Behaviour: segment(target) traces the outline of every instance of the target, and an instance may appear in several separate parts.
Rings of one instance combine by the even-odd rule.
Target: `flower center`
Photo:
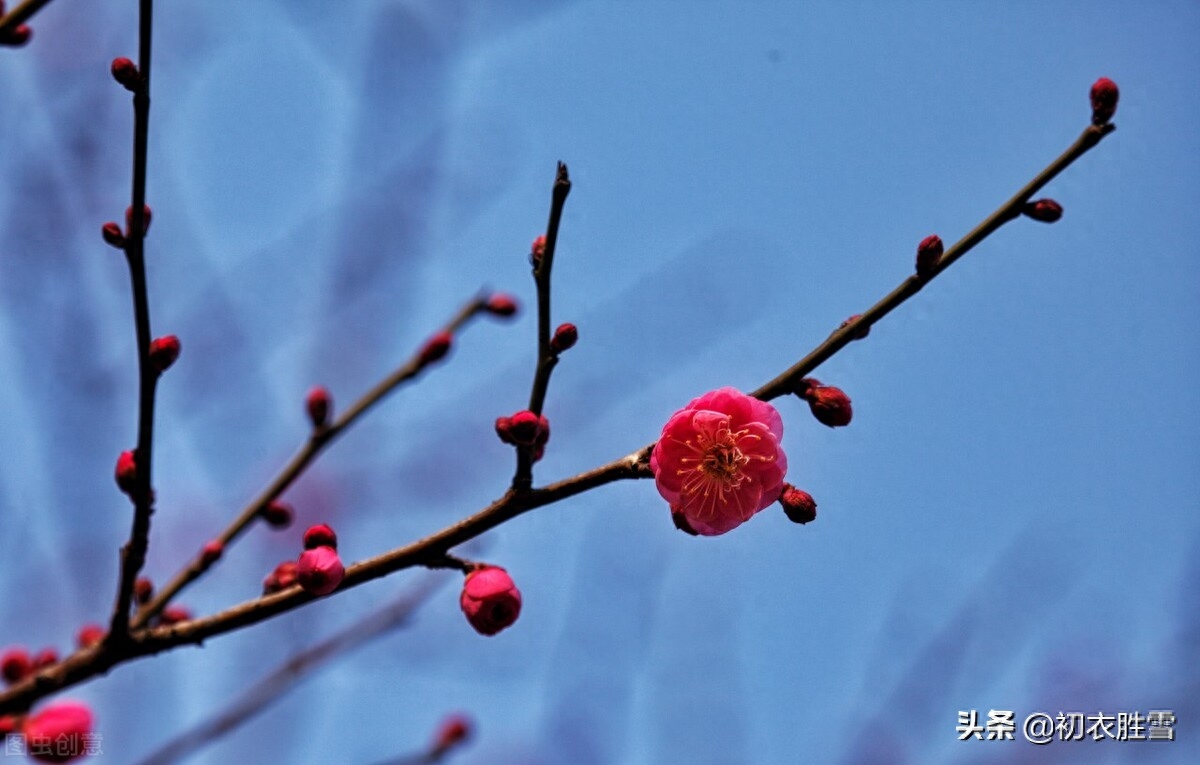
[[[764,459],[756,455],[747,455],[742,449],[743,442],[756,441],[760,439],[747,428],[732,432],[728,417],[713,418],[705,422],[698,422],[694,436],[683,442],[692,454],[682,457],[679,473],[683,478],[681,489],[683,494],[692,497],[699,517],[710,518],[731,499],[730,495],[738,492],[744,484],[753,479],[746,468],[753,459]]]

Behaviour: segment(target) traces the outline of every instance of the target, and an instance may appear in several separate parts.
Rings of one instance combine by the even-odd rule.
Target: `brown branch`
[[[239,536],[257,519],[271,502],[280,497],[322,452],[353,425],[363,414],[406,381],[413,379],[428,365],[419,349],[412,357],[377,384],[327,426],[314,428],[304,446],[271,482],[215,539],[227,548]],[[146,626],[179,592],[206,572],[216,562],[198,554],[187,566],[179,571],[135,616],[132,623],[134,630]],[[472,318],[486,310],[487,298],[481,293],[463,306],[445,326],[444,331],[454,334]]]
[[[534,255],[533,270],[537,293],[538,311],[537,339],[538,343],[538,357],[531,388],[529,411],[541,416],[551,375],[558,361],[558,354],[551,345],[551,274],[558,233],[565,202],[572,187],[567,166],[560,161],[557,165],[555,181],[552,188],[552,200],[543,251]],[[517,465],[512,486],[517,491],[528,490],[532,483],[533,447],[525,445],[517,448]]]
[[[225,709],[168,742],[142,761],[140,765],[167,765],[185,758],[252,720],[307,678],[333,661],[409,623],[413,613],[445,582],[442,577],[431,576],[416,587],[375,612],[319,643],[295,655],[256,684]]]
[[[0,38],[7,36],[19,26],[27,21],[52,0],[26,0],[1,18],[0,19]]]
[[[856,335],[866,330],[919,291],[930,281],[1004,224],[1018,217],[1024,204],[1055,177],[1115,129],[1112,123],[1100,126],[1089,125],[1070,147],[1016,194],[970,232],[943,253],[936,266],[927,277],[910,276],[889,294],[857,318],[843,325],[816,348],[787,370],[755,391],[751,395],[767,401],[789,393],[794,385],[855,339]]]
[[[98,648],[84,650],[19,682],[0,695],[0,714],[24,710],[35,700],[107,671],[115,664],[205,640],[261,622],[304,605],[317,598],[295,587],[235,606],[217,614],[176,624],[137,631],[119,653],[103,644]],[[483,510],[425,538],[349,567],[336,593],[413,566],[434,565],[444,560],[450,549],[528,511],[619,480],[650,477],[649,460],[652,443],[627,456],[543,488],[524,491],[510,490]],[[932,274],[939,273],[1014,216],[1014,209],[1101,140],[1113,126],[1091,127],[1063,154],[981,224],[944,254]],[[856,332],[873,324],[917,291],[909,279],[861,317],[838,330],[810,354],[753,394],[766,400],[783,394],[792,381],[800,378],[845,346]]]
[[[121,550],[119,581],[115,605],[106,642],[121,642],[127,638],[135,580],[145,561],[154,499],[151,479],[154,406],[158,373],[149,357],[151,334],[144,256],[146,174],[150,96],[152,11],[152,0],[139,0],[139,79],[133,95],[134,127],[132,198],[125,250],[130,271],[134,307],[136,339],[139,369],[139,415],[137,447],[135,451],[136,479],[132,493],[135,509],[129,540]]]

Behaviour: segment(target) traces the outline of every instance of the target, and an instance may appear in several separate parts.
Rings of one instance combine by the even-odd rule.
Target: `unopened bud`
[[[154,586],[151,580],[146,577],[139,577],[135,580],[134,591],[134,595],[137,602],[144,605],[151,599],[154,593]]]
[[[929,235],[919,243],[916,258],[916,273],[921,278],[927,278],[932,275],[944,251],[943,241],[936,235]]]
[[[510,417],[498,417],[495,421],[495,431],[500,440],[504,443],[509,444],[515,444],[511,433],[512,421]]]
[[[1115,82],[1102,76],[1093,84],[1090,91],[1090,98],[1092,109],[1092,121],[1094,125],[1103,125],[1109,122],[1115,113],[1119,97],[1119,89]]]
[[[32,36],[32,30],[27,24],[20,24],[2,37],[0,37],[0,46],[20,47],[28,43]]]
[[[303,546],[307,550],[322,546],[330,547],[335,550],[337,549],[337,536],[333,529],[327,524],[320,524],[309,527],[306,531],[303,538]]]
[[[549,421],[544,415],[535,415],[532,411],[523,410],[514,414],[509,420],[508,436],[514,444],[524,446],[544,445],[548,441],[549,435]]]
[[[0,676],[9,684],[18,683],[34,671],[34,662],[27,650],[21,647],[13,647],[5,651],[0,657]]]
[[[490,565],[481,565],[469,572],[466,576],[460,599],[460,606],[471,626],[482,635],[492,636],[512,625],[518,618],[522,603],[521,595],[508,573],[502,568]]]
[[[444,753],[463,742],[471,735],[472,724],[470,719],[460,714],[455,714],[444,719],[438,728],[433,747],[436,753]]]
[[[98,644],[104,639],[106,632],[104,628],[98,624],[85,624],[78,632],[76,638],[77,644],[80,649],[85,649],[90,648]]]
[[[290,526],[294,518],[294,509],[288,504],[279,500],[273,500],[264,507],[261,511],[261,515],[268,525],[276,529],[285,529]]]
[[[103,224],[102,229],[102,236],[105,242],[111,246],[118,249],[125,249],[127,241],[121,228],[116,222],[110,221]]]
[[[817,505],[810,494],[785,482],[779,501],[782,506],[787,517],[794,523],[805,524],[816,519],[817,511]]]
[[[1053,223],[1061,218],[1063,211],[1061,205],[1054,200],[1046,198],[1033,201],[1026,203],[1022,209],[1022,213],[1026,216],[1034,220],[1046,223]]]
[[[530,258],[531,263],[535,268],[539,265],[544,255],[546,246],[546,239],[545,235],[540,235],[533,240],[531,247]]]
[[[453,337],[450,332],[443,331],[434,335],[427,340],[420,353],[420,361],[423,366],[439,360],[445,357],[451,348]]]
[[[852,418],[852,408],[850,398],[840,389],[832,386],[817,385],[809,387],[804,395],[815,418],[822,423],[830,427],[839,427],[848,425]]]
[[[211,540],[204,545],[201,552],[200,559],[203,565],[210,566],[222,557],[224,550],[224,544],[219,540]]]
[[[120,490],[128,495],[132,495],[137,483],[137,472],[135,452],[131,450],[126,450],[119,455],[115,470],[115,480]]]
[[[293,586],[296,582],[297,565],[295,561],[289,560],[281,562],[263,581],[263,594],[267,595]]]
[[[41,650],[33,659],[34,669],[38,670],[58,663],[59,657],[58,651],[52,647],[48,647]]]
[[[188,621],[192,619],[192,613],[188,608],[176,605],[165,607],[159,616],[159,624],[164,625],[172,625]]]
[[[147,205],[143,205],[142,233],[143,237],[147,233],[151,223],[152,215],[151,208]],[[132,228],[133,208],[131,206],[127,208],[125,215],[126,221],[126,229],[127,235],[132,236]]]
[[[130,59],[126,57],[118,57],[113,59],[111,66],[111,73],[115,81],[119,83],[129,91],[134,92],[138,90],[141,80],[139,71],[135,63]]]
[[[485,305],[486,310],[493,315],[504,317],[510,317],[515,315],[518,310],[518,304],[514,298],[504,293],[496,293],[490,297]]]
[[[318,596],[328,595],[340,585],[345,573],[344,566],[333,547],[320,546],[304,551],[299,558],[296,571],[297,580],[304,590]]]
[[[179,356],[181,349],[180,340],[174,335],[168,335],[154,339],[149,346],[149,360],[151,365],[157,373],[161,374],[171,367]]]
[[[317,386],[310,390],[306,398],[306,408],[310,421],[314,428],[322,428],[327,425],[332,405],[331,395],[325,387]]]
[[[578,331],[575,325],[568,323],[563,323],[555,331],[550,341],[550,348],[553,353],[559,354],[569,349],[575,345],[578,339]]]

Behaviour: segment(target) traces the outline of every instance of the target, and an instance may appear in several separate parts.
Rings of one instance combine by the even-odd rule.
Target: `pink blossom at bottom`
[[[659,492],[669,502],[678,526],[681,519],[698,534],[712,536],[730,531],[779,498],[787,468],[786,456],[780,445],[783,429],[781,417],[773,406],[726,386],[696,398],[669,419],[652,451],[651,466]]]
[[[89,707],[80,702],[64,701],[47,707],[27,719],[23,729],[30,756],[41,762],[64,763],[86,754],[93,722],[92,714]]]

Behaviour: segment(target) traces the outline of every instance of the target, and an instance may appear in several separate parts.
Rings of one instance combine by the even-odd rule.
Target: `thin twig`
[[[317,599],[297,586],[199,619],[136,631],[121,652],[84,649],[20,682],[0,694],[0,714],[22,711],[36,700],[105,672],[113,665],[225,634],[267,620]],[[651,477],[649,458],[652,443],[627,456],[543,488],[521,492],[511,489],[483,510],[425,538],[349,567],[337,593],[389,574],[443,558],[450,549],[528,511],[619,480]],[[1114,128],[1105,126],[1096,128],[1089,127],[1076,142],[1023,189],[942,256],[936,270],[940,272],[1011,217],[1013,206],[1033,193],[1094,146]],[[809,372],[845,345],[854,331],[875,322],[916,291],[905,282],[857,321],[847,324],[802,360],[754,393],[765,400],[783,394],[791,381]]]
[[[557,165],[555,181],[552,188],[552,202],[542,252],[534,258],[533,271],[536,286],[538,307],[537,339],[538,343],[538,358],[531,386],[529,411],[541,416],[551,375],[558,361],[558,353],[551,347],[551,274],[556,247],[558,232],[565,203],[571,189],[571,184],[567,166],[560,161]],[[532,483],[533,446],[524,445],[517,448],[517,465],[512,486],[517,491],[528,490]]]
[[[136,578],[145,561],[154,499],[151,479],[154,406],[158,373],[149,360],[151,332],[144,257],[146,175],[150,97],[152,10],[152,0],[139,0],[139,81],[133,95],[134,127],[132,202],[128,226],[126,252],[132,285],[139,370],[139,407],[138,440],[135,452],[136,480],[132,494],[135,510],[129,541],[121,550],[119,582],[115,605],[106,642],[122,642],[128,634],[130,612]]]
[[[414,355],[377,384],[327,426],[314,429],[303,447],[271,482],[215,539],[227,547],[253,523],[270,503],[282,495],[319,455],[354,424],[363,414],[403,383],[416,377],[426,366],[419,350]],[[167,605],[179,592],[206,572],[216,562],[198,554],[189,564],[178,572],[134,617],[132,625],[135,630],[143,627]],[[445,326],[445,331],[453,334],[463,327],[470,319],[485,311],[488,298],[481,293],[465,304]]]
[[[944,252],[929,276],[921,279],[915,275],[908,277],[898,287],[856,319],[843,325],[816,348],[787,370],[751,394],[755,397],[768,401],[790,392],[795,384],[852,341],[861,332],[866,330],[919,291],[930,281],[1004,224],[1020,216],[1021,207],[1055,177],[1116,128],[1110,123],[1102,126],[1089,125],[1068,149],[1009,200],[965,236]]]
[[[27,21],[52,0],[26,0],[1,18],[0,19],[0,37],[4,37],[13,31],[19,26]]]
[[[165,765],[181,760],[252,720],[304,680],[333,661],[410,622],[412,615],[445,581],[444,577],[430,575],[416,587],[385,606],[325,640],[295,655],[240,696],[233,704],[165,744],[144,760],[140,765]]]

